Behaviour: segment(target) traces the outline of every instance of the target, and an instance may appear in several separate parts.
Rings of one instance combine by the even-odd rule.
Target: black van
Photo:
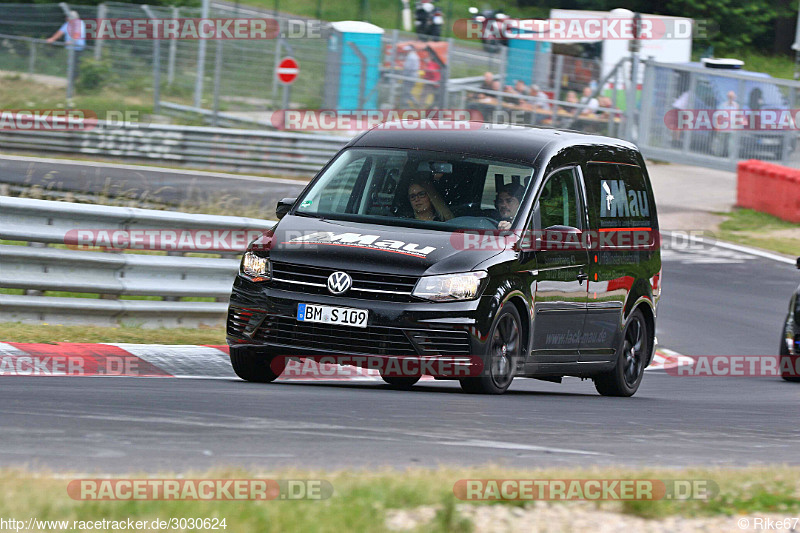
[[[780,350],[780,365],[782,378],[787,381],[800,382],[800,374],[797,369],[800,369],[800,287],[799,285],[791,298],[781,337]],[[800,270],[800,257],[797,257],[796,267]]]
[[[592,379],[602,395],[633,396],[653,355],[656,310],[661,288],[661,265],[656,208],[644,160],[635,146],[622,140],[555,130],[477,123],[452,123],[445,129],[404,122],[385,124],[357,136],[326,165],[298,197],[278,202],[278,225],[248,246],[233,288],[226,328],[234,372],[247,381],[268,382],[277,378],[283,367],[273,364],[276,357],[359,354],[382,359],[411,356],[483,362],[482,370],[459,379],[464,391],[503,394],[515,376],[559,382],[564,375]],[[387,383],[411,387],[420,376],[385,376]]]

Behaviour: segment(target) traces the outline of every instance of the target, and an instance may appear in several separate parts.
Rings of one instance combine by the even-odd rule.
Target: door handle
[[[580,286],[585,281],[587,281],[589,277],[588,273],[585,273],[582,269],[577,275],[577,281],[578,279]]]

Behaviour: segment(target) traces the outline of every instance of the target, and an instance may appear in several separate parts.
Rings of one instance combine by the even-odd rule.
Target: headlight
[[[271,279],[271,266],[269,260],[266,258],[261,257],[251,252],[246,252],[242,260],[241,267],[241,272],[253,281],[265,281]]]
[[[442,275],[436,276],[426,276],[419,279],[412,294],[417,297],[435,301],[445,301],[470,300],[477,297],[481,286],[481,280],[487,276],[486,271],[477,271],[467,273]]]

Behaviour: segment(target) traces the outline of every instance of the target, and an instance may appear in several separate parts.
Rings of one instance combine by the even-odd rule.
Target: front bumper
[[[272,288],[266,283],[254,283],[240,276],[235,281],[231,297],[227,323],[227,341],[231,347],[249,347],[276,355],[312,355],[329,354],[389,356],[437,356],[464,357],[483,353],[494,310],[493,298],[484,296],[472,301],[439,303],[422,301],[406,302],[375,301],[290,291]],[[299,303],[327,305],[368,309],[370,314],[367,328],[362,328],[296,321],[297,309]]]

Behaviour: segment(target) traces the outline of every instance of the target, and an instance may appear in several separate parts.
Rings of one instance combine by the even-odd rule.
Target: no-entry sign
[[[299,73],[299,65],[293,58],[287,57],[280,61],[276,70],[276,74],[281,83],[287,84],[291,84],[297,77]]]

